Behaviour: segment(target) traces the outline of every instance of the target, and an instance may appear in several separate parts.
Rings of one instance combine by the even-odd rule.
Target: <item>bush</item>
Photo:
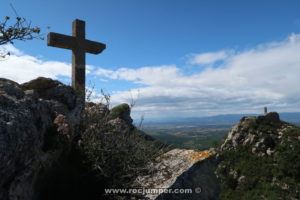
[[[128,112],[129,105],[125,104],[122,104],[109,111],[105,105],[101,104],[91,104],[86,109],[83,118],[83,122],[80,128],[81,139],[80,150],[84,158],[84,164],[90,168],[88,169],[102,181],[106,183],[106,187],[111,188],[116,187],[121,188],[129,187],[130,185],[137,176],[144,171],[146,164],[159,155],[164,152],[164,145],[148,136],[129,123],[122,119],[123,112]]]

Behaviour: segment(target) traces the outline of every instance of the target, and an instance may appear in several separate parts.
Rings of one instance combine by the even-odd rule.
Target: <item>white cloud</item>
[[[223,50],[224,51],[213,52],[209,52],[205,53],[197,54],[192,55],[192,56],[189,61],[190,64],[201,65],[209,65],[214,63],[218,61],[224,60],[228,58],[232,52],[231,51],[227,51]]]
[[[11,54],[19,56],[23,55],[23,52],[18,49],[16,49],[13,45],[9,44],[1,46],[0,47],[0,51],[3,51],[3,53],[7,53],[9,52]]]
[[[170,79],[170,78],[174,79],[179,78],[178,75],[180,74],[180,70],[174,65],[165,65],[163,66],[143,67],[138,69],[122,68],[119,69],[115,71],[105,69],[101,68],[96,71],[96,74],[99,75],[112,79],[119,79],[123,80],[132,81],[135,83],[139,83],[149,85],[160,85],[165,83],[165,79]]]
[[[255,48],[233,54],[226,58],[226,62],[215,68],[206,68],[191,75],[184,75],[181,69],[175,65],[169,66],[142,67],[137,69],[121,68],[115,71],[103,69],[98,70],[97,74],[108,79],[117,79],[130,81],[136,83],[141,83],[147,86],[139,88],[140,94],[137,105],[135,109],[135,114],[147,113],[151,116],[172,116],[176,115],[183,116],[205,115],[227,113],[247,113],[262,112],[262,108],[266,105],[272,110],[283,111],[300,111],[300,94],[298,89],[300,73],[300,35],[292,34],[283,41],[260,45]],[[116,103],[130,101],[129,93],[125,91],[115,93],[111,98]],[[202,59],[202,64],[216,61],[216,58],[221,59],[225,59],[225,51],[220,51],[215,54],[211,52],[206,55],[219,55],[212,59]]]
[[[33,79],[41,76],[56,79],[60,76],[71,77],[71,64],[69,63],[53,61],[44,61],[40,59],[26,54],[17,49],[11,45],[3,45],[0,50],[4,52],[10,52],[11,54],[10,56],[4,59],[0,60],[0,77],[1,77],[13,80],[19,83],[22,83]],[[88,73],[95,68],[92,66],[87,66],[87,73]]]

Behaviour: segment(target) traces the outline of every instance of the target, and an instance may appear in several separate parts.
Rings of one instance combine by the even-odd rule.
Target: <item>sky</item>
[[[300,0],[254,0],[250,1],[230,0],[90,0],[25,0],[1,0],[0,21],[4,20],[5,16],[11,16],[12,20],[17,15],[25,18],[33,24],[42,28],[42,35],[46,38],[48,31],[71,35],[71,24],[74,19],[86,20],[86,39],[106,43],[107,48],[99,55],[87,55],[87,87],[93,90],[91,99],[96,102],[102,101],[101,89],[111,96],[111,106],[121,103],[136,103],[132,109],[132,117],[136,119],[143,116],[147,119],[173,117],[198,117],[224,114],[263,113],[263,107],[267,106],[271,111],[286,112],[300,111],[300,95],[298,87],[300,79]],[[49,77],[70,85],[71,75],[71,51],[47,46],[45,40],[34,40],[24,42],[18,41],[11,45],[1,46],[2,51],[11,51],[10,57],[0,61],[0,77],[7,78],[22,83],[41,76]]]

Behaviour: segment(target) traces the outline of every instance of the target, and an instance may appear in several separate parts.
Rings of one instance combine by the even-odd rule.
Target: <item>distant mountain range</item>
[[[232,125],[236,123],[244,116],[253,116],[262,115],[260,114],[227,114],[223,115],[219,115],[206,117],[200,117],[178,118],[163,118],[149,119],[145,118],[144,125],[153,125],[157,124],[160,125],[164,124],[171,125],[224,125]],[[283,113],[279,113],[281,120],[289,122],[298,125],[300,125],[300,112],[285,112]]]

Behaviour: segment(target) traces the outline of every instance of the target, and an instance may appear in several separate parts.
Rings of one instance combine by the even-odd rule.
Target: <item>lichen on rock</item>
[[[173,149],[160,156],[153,162],[152,162],[147,166],[148,172],[138,177],[135,181],[135,187],[140,187],[148,189],[190,189],[191,193],[174,194],[160,193],[162,194],[155,193],[145,194],[144,197],[153,200],[167,199],[168,200],[178,199],[199,200],[197,199],[210,200],[217,199],[219,190],[218,182],[214,172],[216,165],[216,160],[213,154],[207,150],[198,152],[193,150],[177,149]],[[202,193],[197,193],[194,191],[200,188]]]

